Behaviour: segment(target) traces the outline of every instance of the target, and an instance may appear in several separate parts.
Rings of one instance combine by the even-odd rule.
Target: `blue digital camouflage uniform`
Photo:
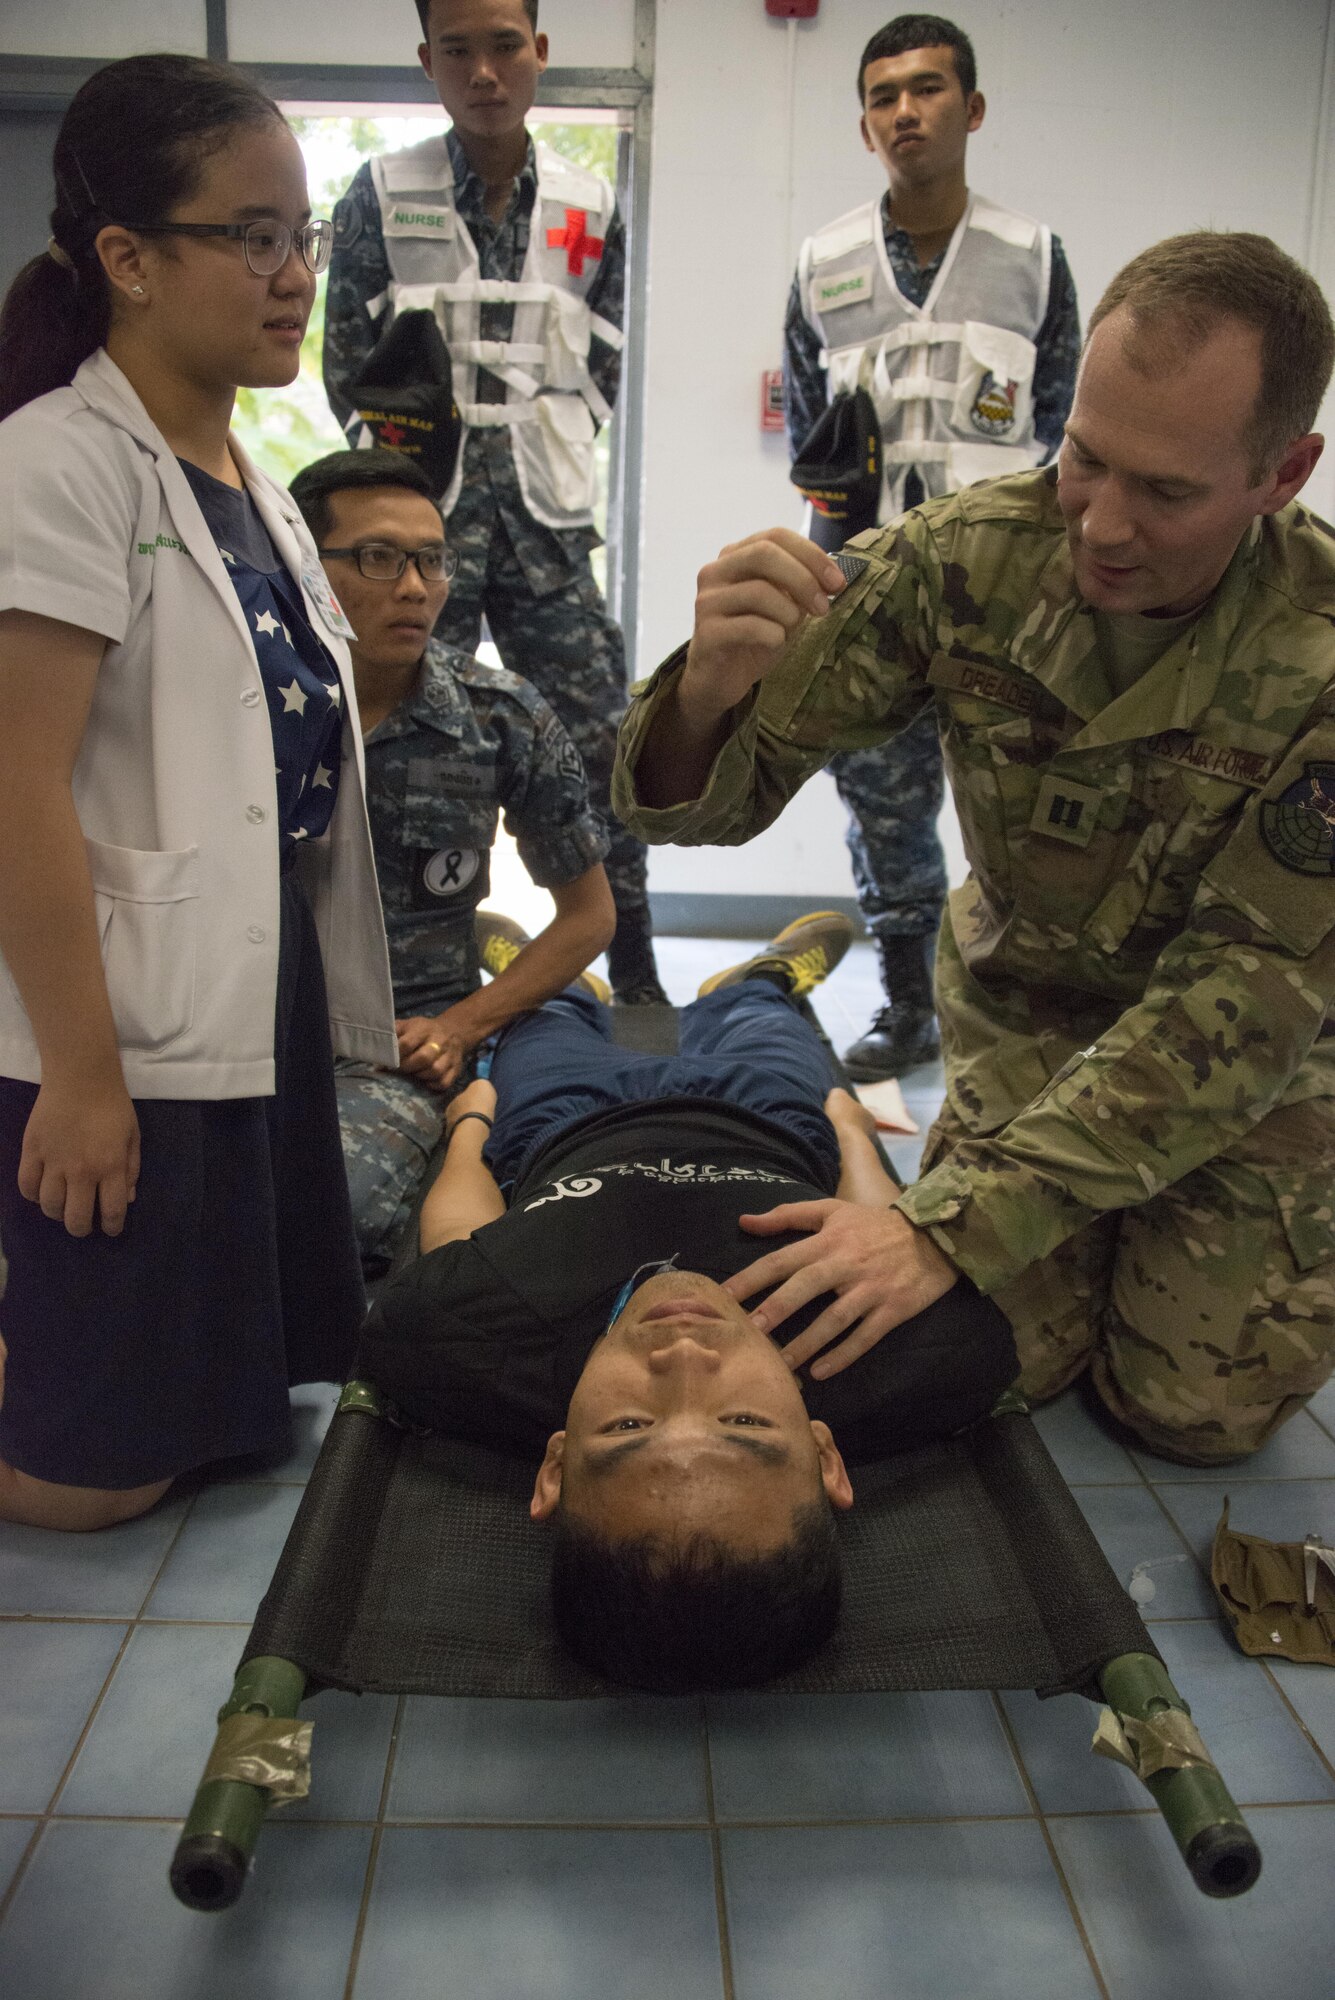
[[[622,630],[609,616],[588,561],[600,538],[592,527],[553,530],[533,519],[525,506],[505,428],[465,431],[463,483],[446,530],[460,563],[436,631],[438,638],[471,654],[478,646],[483,616],[507,668],[534,684],[557,712],[580,753],[594,803],[607,819],[611,845],[605,866],[617,909],[617,935],[609,952],[609,969],[617,989],[653,976],[645,849],[613,819],[607,806],[617,727],[626,700],[626,666]],[[369,162],[359,169],[334,213],[335,241],[329,276],[323,360],[325,391],[341,424],[352,416],[351,383],[378,335],[367,305],[385,293],[391,281]],[[499,224],[487,217],[484,188],[452,131],[446,139],[455,173],[455,204],[476,245],[482,278],[515,281],[522,275],[537,187],[536,163],[532,143],[511,204]],[[619,327],[624,317],[625,239],[620,213],[613,212],[587,302],[591,311]],[[593,335],[589,363],[591,378],[611,406],[620,384],[620,354]],[[510,336],[513,306],[488,302],[481,307],[480,338],[502,340]],[[478,368],[477,400],[504,401],[504,385],[484,368]]]
[[[608,843],[601,816],[593,810],[577,750],[548,704],[521,679],[432,640],[418,690],[371,731],[365,742],[367,804],[385,920],[397,1017],[438,1014],[482,983],[473,914],[488,893],[490,852],[501,812],[533,881],[550,889],[574,880],[605,858]],[[359,1062],[342,1061],[337,1076],[340,1119],[358,1242],[368,1275],[383,1267],[412,1206],[442,1129],[443,1096],[414,1079]]]
[[[1335,1345],[1335,532],[1296,504],[1254,524],[1207,605],[1120,695],[1109,680],[1095,621],[1077,592],[1052,470],[987,482],[930,502],[848,545],[865,564],[823,620],[810,622],[737,717],[700,800],[654,812],[636,800],[634,769],[677,659],[635,696],[624,724],[614,797],[636,830],[654,841],[736,843],[763,829],[833,752],[876,744],[930,702],[938,719],[971,874],[950,896],[935,965],[948,1101],[925,1149],[922,1177],[896,1205],[1008,1313],[1031,1394],[1053,1394],[1088,1363],[1102,1400],[1158,1452],[1218,1464],[1262,1444],[1330,1375]]]
[[[936,719],[930,709],[890,743],[837,756],[829,766],[849,815],[847,841],[859,904],[867,928],[877,939],[935,936],[948,887],[945,860],[936,828],[945,793]],[[1060,444],[1073,396],[1080,346],[1078,311],[1073,280],[1059,239],[1053,235],[1048,306],[1037,337],[1032,393],[1036,438],[1052,453]],[[784,409],[793,460],[829,401],[827,373],[820,361],[822,340],[805,316],[797,277],[793,280],[785,317]],[[910,234],[891,225],[889,191],[883,198],[882,219],[888,255],[899,290],[912,303],[921,307],[937,277],[945,251],[920,267]],[[915,506],[924,496],[916,474],[910,471],[905,490],[905,506]]]

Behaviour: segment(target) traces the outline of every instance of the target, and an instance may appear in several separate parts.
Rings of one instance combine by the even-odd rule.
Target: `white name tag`
[[[873,268],[869,265],[823,277],[817,276],[812,279],[812,299],[815,313],[820,315],[838,308],[871,300],[873,289]]]
[[[383,235],[394,237],[424,237],[448,240],[455,235],[455,214],[452,208],[432,206],[396,200],[383,222]]]

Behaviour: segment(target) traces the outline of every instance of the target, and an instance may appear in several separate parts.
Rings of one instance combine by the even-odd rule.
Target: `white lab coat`
[[[59,619],[108,638],[72,786],[93,880],[104,965],[128,1090],[142,1098],[218,1099],[272,1094],[279,918],[277,799],[270,721],[255,652],[235,590],[179,463],[119,368],[101,349],[81,366],[71,385],[34,400],[0,424],[0,606]],[[362,750],[349,653],[308,532],[292,499],[233,446],[246,483],[282,558],[301,584],[307,612],[337,665],[343,692],[342,770],[332,825],[300,858],[323,952],[335,1052],[394,1066],[397,1062],[388,962],[365,804]],[[16,985],[0,957],[0,1075],[38,1083],[41,1062]]]

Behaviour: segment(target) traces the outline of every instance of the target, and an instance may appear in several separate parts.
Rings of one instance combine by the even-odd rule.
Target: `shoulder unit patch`
[[[1262,801],[1260,816],[1261,833],[1269,851],[1282,866],[1302,874],[1327,877],[1335,875],[1335,762],[1323,761],[1305,764],[1303,776],[1285,789],[1278,799]]]

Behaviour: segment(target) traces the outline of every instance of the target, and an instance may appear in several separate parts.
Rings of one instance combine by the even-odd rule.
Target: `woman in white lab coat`
[[[239,71],[185,57],[148,56],[106,66],[72,101],[56,145],[51,244],[13,283],[0,317],[0,1237],[10,1267],[0,1323],[10,1353],[0,1418],[0,1519],[78,1529],[105,1525],[151,1506],[177,1474],[219,1458],[280,1447],[288,1435],[288,1383],[341,1377],[363,1306],[339,1146],[330,1047],[397,1062],[344,621],[294,506],[228,436],[236,388],[291,382],[330,228],[310,218],[301,154],[277,107]]]

